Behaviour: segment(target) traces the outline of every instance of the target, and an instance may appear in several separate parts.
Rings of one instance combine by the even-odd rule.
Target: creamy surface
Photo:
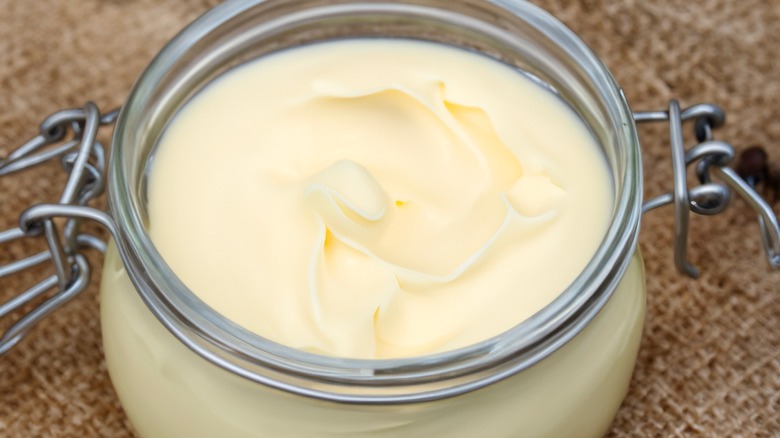
[[[511,68],[481,55],[430,43],[393,40],[354,40],[318,44],[277,53],[236,68],[210,84],[180,111],[167,128],[154,159],[148,192],[150,235],[165,260],[191,290],[225,317],[271,340],[300,349],[341,357],[384,358],[426,354],[462,347],[494,336],[521,322],[555,298],[582,270],[602,239],[609,222],[612,194],[607,166],[594,139],[573,112],[553,94]]]

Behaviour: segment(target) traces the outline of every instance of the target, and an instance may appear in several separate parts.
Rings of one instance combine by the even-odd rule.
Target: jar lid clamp
[[[725,113],[720,107],[710,104],[698,104],[682,110],[677,100],[671,100],[667,111],[635,112],[633,117],[637,123],[668,122],[670,129],[670,149],[673,173],[674,190],[644,202],[643,213],[668,204],[674,204],[675,224],[674,258],[677,270],[691,277],[698,277],[699,271],[686,259],[690,211],[702,215],[712,215],[720,213],[729,205],[732,190],[741,196],[758,214],[758,223],[767,260],[772,268],[780,269],[780,225],[771,207],[754,188],[739,176],[728,164],[735,157],[734,149],[730,144],[713,139],[712,131],[725,123]],[[682,124],[686,121],[693,121],[697,144],[686,151],[683,141]],[[686,167],[696,163],[696,172],[701,185],[688,188]],[[724,183],[712,182],[713,174]]]

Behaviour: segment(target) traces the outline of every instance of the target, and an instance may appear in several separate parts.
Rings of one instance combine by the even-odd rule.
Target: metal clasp
[[[780,225],[770,205],[727,164],[734,158],[734,149],[730,144],[713,139],[712,131],[725,124],[725,113],[720,107],[710,104],[698,104],[682,110],[677,100],[671,100],[667,111],[634,112],[635,123],[668,122],[670,129],[670,146],[673,174],[673,191],[651,199],[643,204],[643,213],[673,202],[675,214],[675,234],[674,253],[676,266],[679,271],[694,278],[700,273],[687,259],[687,246],[690,212],[705,215],[712,215],[722,212],[730,203],[732,190],[741,196],[757,212],[759,228],[768,262],[775,269],[780,268]],[[685,149],[683,137],[683,121],[693,121],[695,135],[698,143],[689,149]],[[700,184],[689,189],[687,181],[687,166],[694,164]],[[711,175],[716,176],[722,183],[714,182]]]
[[[105,243],[95,236],[81,231],[81,224],[84,219],[96,221],[114,232],[114,224],[109,215],[102,211],[87,206],[89,202],[103,193],[105,186],[105,152],[103,146],[96,138],[99,126],[115,122],[118,110],[102,115],[95,104],[89,102],[84,108],[62,110],[47,117],[41,125],[39,134],[0,160],[0,177],[24,170],[54,159],[60,159],[63,169],[68,175],[65,187],[57,203],[33,205],[22,213],[18,227],[0,232],[0,244],[23,238],[43,238],[48,249],[37,254],[0,266],[0,277],[5,277],[51,260],[55,273],[0,305],[0,320],[5,318],[34,302],[38,303],[12,324],[0,337],[0,355],[6,352],[23,338],[35,324],[54,310],[86,289],[90,278],[90,266],[81,252],[85,247],[105,251]],[[58,218],[65,219],[60,228],[54,220]]]

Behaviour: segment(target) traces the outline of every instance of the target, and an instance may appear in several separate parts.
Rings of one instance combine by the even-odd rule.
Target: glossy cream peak
[[[354,40],[316,44],[274,54],[234,69],[204,89],[179,112],[164,134],[154,162],[149,189],[150,235],[166,261],[195,294],[226,317],[267,338],[292,347],[341,357],[384,358],[427,354],[466,346],[510,329],[553,300],[581,271],[602,239],[609,220],[612,193],[603,157],[584,124],[553,94],[512,68],[479,55],[437,44],[397,40]]]

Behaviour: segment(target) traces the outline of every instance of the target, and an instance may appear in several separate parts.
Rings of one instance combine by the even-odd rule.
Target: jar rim
[[[125,267],[141,298],[161,323],[184,344],[207,360],[237,375],[282,390],[315,398],[341,402],[376,404],[420,402],[462,394],[498,381],[533,365],[559,348],[580,332],[607,302],[626,269],[636,247],[641,213],[642,186],[640,152],[633,116],[622,92],[607,68],[575,34],[551,15],[530,3],[513,0],[492,0],[480,2],[526,23],[570,56],[591,76],[616,130],[613,139],[621,145],[621,173],[615,185],[616,196],[611,223],[599,248],[579,276],[554,300],[531,317],[499,335],[463,348],[429,355],[390,359],[359,359],[330,357],[302,351],[273,342],[236,325],[203,303],[176,276],[156,250],[146,230],[144,211],[143,175],[148,169],[148,162],[129,165],[135,147],[142,143],[142,133],[161,132],[166,122],[160,110],[149,111],[159,83],[165,80],[174,62],[198,49],[198,43],[216,29],[256,7],[283,2],[271,0],[227,1],[215,7],[189,25],[170,41],[149,65],[134,86],[117,120],[109,169],[109,197],[112,214],[118,224],[117,246]],[[437,10],[432,0],[400,1],[341,1],[321,3],[315,0],[300,0],[288,3],[317,5],[300,11],[298,19],[324,13],[358,13],[367,11],[428,13]],[[402,392],[383,393],[380,388],[401,385],[408,389]],[[167,95],[172,99],[184,99],[186,89]],[[379,390],[353,392],[355,386]],[[323,384],[314,389],[309,383],[313,381]],[[456,12],[446,11],[451,20]],[[196,62],[209,62],[209,56]]]

